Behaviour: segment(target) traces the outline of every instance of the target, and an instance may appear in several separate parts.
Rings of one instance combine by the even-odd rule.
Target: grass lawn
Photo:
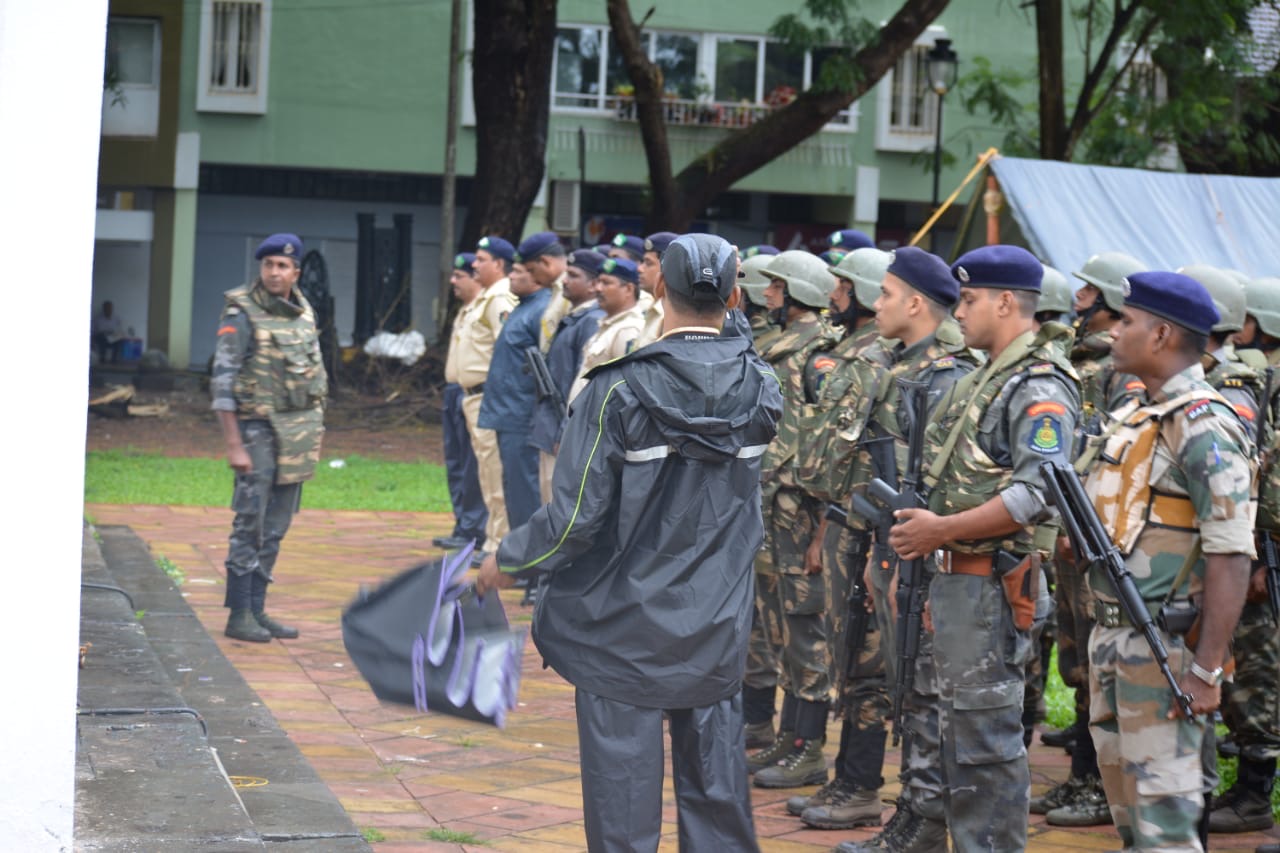
[[[173,458],[160,455],[127,451],[102,451],[86,453],[85,501],[89,503],[212,506],[229,506],[234,477],[223,458]],[[444,466],[422,463],[386,462],[355,456],[345,458],[343,467],[334,468],[322,460],[314,478],[303,488],[302,507],[311,509],[451,512]]]

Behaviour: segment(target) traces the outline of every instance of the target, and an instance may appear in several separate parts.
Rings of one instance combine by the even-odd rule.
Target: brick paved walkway
[[[341,639],[340,612],[362,584],[372,584],[437,553],[429,539],[450,531],[452,516],[426,513],[368,513],[303,510],[285,541],[269,603],[270,612],[303,632],[299,640],[258,645],[229,640],[221,633],[225,623],[223,565],[231,519],[229,510],[218,508],[87,505],[86,516],[95,523],[129,525],[152,549],[175,563],[187,575],[182,590],[200,620],[361,827],[374,833],[376,851],[510,850],[557,853],[584,849],[572,688],[542,664],[531,642],[527,646],[520,700],[504,731],[439,715],[418,715],[412,708],[380,705],[347,658]],[[793,792],[753,789],[756,827],[765,853],[826,851],[842,839],[870,837],[871,831],[829,832],[809,830],[785,812],[784,801]],[[1109,850],[1120,846],[1113,831],[1055,830],[1033,816],[1029,851]],[[1038,745],[1032,750],[1032,774],[1036,792],[1068,774],[1068,756]],[[668,769],[662,850],[676,851],[675,806]],[[1252,851],[1266,836],[1214,836],[1212,850]],[[528,625],[530,611],[519,606],[520,591],[502,594],[512,623]],[[897,752],[890,752],[885,777],[896,777]],[[447,840],[447,833],[468,833],[474,844]],[[833,758],[839,728],[833,724],[827,752]]]

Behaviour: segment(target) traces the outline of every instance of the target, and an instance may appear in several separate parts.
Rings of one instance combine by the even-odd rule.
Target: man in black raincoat
[[[663,256],[657,292],[665,308],[664,334],[656,342],[593,370],[587,387],[574,402],[555,469],[551,501],[505,538],[496,556],[484,562],[476,588],[482,593],[543,572],[547,577],[534,614],[533,637],[546,662],[577,688],[576,695],[586,833],[592,851],[656,850],[660,835],[663,773],[663,711],[669,714],[681,850],[756,851],[746,767],[740,692],[753,606],[752,561],[763,540],[758,462],[774,434],[782,403],[778,380],[752,350],[750,337],[720,334],[726,311],[738,302],[736,251],[721,238],[700,234],[677,237]]]

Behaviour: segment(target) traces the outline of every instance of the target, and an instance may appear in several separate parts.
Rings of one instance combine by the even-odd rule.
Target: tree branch
[[[1127,7],[1117,0],[1110,29],[1093,65],[1089,70],[1078,94],[1076,105],[1067,133],[1067,144],[1062,159],[1070,159],[1075,145],[1082,136],[1086,128],[1115,90],[1116,80],[1121,74],[1116,74],[1100,99],[1095,99],[1095,93],[1111,65],[1114,54],[1134,17],[1143,5],[1143,0],[1134,0]],[[1134,47],[1134,53],[1143,45],[1154,29],[1154,24],[1149,24]]]

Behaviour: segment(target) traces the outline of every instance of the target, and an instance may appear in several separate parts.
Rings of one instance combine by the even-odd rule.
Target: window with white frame
[[[104,85],[101,134],[105,136],[124,136],[153,137],[158,133],[161,46],[160,23],[153,19],[111,16],[108,21],[104,76]]]
[[[202,111],[262,114],[266,112],[271,20],[271,0],[201,0],[201,20],[197,91],[197,109]]]
[[[878,86],[876,143],[878,149],[914,152],[930,148],[934,143],[937,97],[930,87],[927,72],[927,55],[937,38],[946,38],[945,30],[932,26],[910,49],[903,54],[890,72],[886,74]]]
[[[824,60],[835,48],[810,53],[792,50],[782,43],[765,37],[652,31],[641,33],[649,57],[662,71],[666,98],[674,105],[668,109],[669,118],[685,124],[688,117],[708,115],[707,107],[733,108],[732,115],[744,120],[749,112],[763,114],[768,108],[784,105],[812,84]],[[626,114],[625,99],[632,95],[632,88],[621,53],[608,27],[565,24],[558,27],[555,58],[553,107],[558,111],[619,109]],[[856,104],[833,120],[829,126],[857,130]],[[682,110],[676,105],[703,105],[701,110]],[[722,108],[717,115],[729,115]],[[723,124],[741,124],[737,120]]]

